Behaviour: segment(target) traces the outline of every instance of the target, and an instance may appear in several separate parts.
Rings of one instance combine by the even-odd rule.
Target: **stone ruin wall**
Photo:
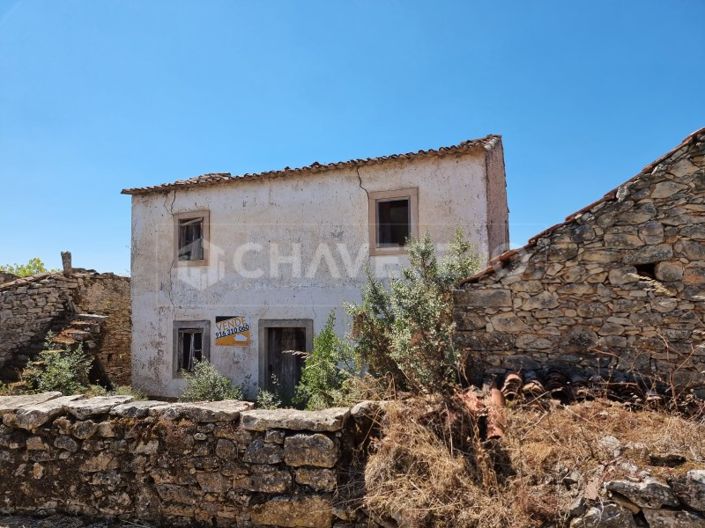
[[[705,135],[702,131],[688,138],[681,146],[608,195],[530,241],[526,247],[501,256],[490,269],[473,277],[455,293],[455,320],[458,328],[457,343],[469,356],[471,372],[497,375],[511,370],[543,372],[555,367],[575,376],[587,375],[618,376],[627,372],[651,380],[673,380],[680,386],[705,386]]]
[[[49,393],[29,396],[0,397],[0,512],[37,514],[59,512],[100,517],[117,517],[156,523],[167,526],[209,526],[354,527],[357,522],[343,491],[350,478],[352,457],[365,412],[340,408],[314,412],[290,410],[251,410],[251,402],[173,403],[132,400],[125,396],[86,398]]]
[[[101,326],[101,336],[99,345],[95,353],[99,363],[104,369],[113,386],[124,385],[131,385],[131,305],[130,278],[105,273],[95,275],[84,279],[83,287],[78,289],[75,302],[80,311],[107,316]]]
[[[101,324],[100,333],[102,337],[93,352],[114,385],[130,384],[131,354],[130,289],[129,278],[108,273],[104,274],[76,269],[69,273],[50,273],[21,278],[0,285],[0,370],[24,365],[31,354],[39,350],[48,330],[67,325],[77,313],[89,313],[107,316]]]

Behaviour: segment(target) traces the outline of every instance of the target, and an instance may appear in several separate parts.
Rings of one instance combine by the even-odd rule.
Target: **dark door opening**
[[[284,404],[291,404],[294,396],[296,387],[300,380],[302,370],[305,360],[303,356],[293,352],[307,352],[311,350],[312,334],[312,321],[308,320],[300,321],[274,321],[260,321],[260,359],[263,360],[260,369],[260,386],[276,394]]]

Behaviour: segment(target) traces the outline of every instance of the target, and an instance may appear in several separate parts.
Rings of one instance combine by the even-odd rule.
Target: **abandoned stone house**
[[[0,381],[9,382],[17,381],[23,368],[43,349],[49,331],[53,332],[52,346],[63,348],[74,348],[80,344],[94,357],[94,380],[108,386],[129,385],[131,372],[130,347],[131,334],[130,319],[130,279],[110,273],[98,273],[94,271],[71,267],[70,260],[63,271],[47,273],[21,278],[7,274],[0,278]]]
[[[682,388],[705,388],[705,128],[688,137],[673,150],[644,168],[639,174],[558,224],[533,237],[526,246],[506,252],[493,259],[487,269],[468,279],[455,295],[457,342],[469,356],[476,373],[494,374],[516,371],[532,376],[552,370],[571,376],[576,384],[591,376],[640,378],[648,383],[672,383]]]
[[[489,136],[445,148],[395,155],[235,176],[225,173],[209,174],[168,184],[122,190],[132,197],[132,385],[153,396],[176,397],[185,387],[183,375],[199,359],[207,359],[236,384],[244,386],[248,397],[255,397],[258,386],[277,391],[285,400],[291,397],[301,369],[302,359],[285,351],[311,349],[313,337],[324,326],[331,310],[337,314],[335,329],[342,335],[346,326],[344,303],[358,301],[368,268],[381,278],[404,266],[406,238],[429,233],[436,244],[447,244],[460,226],[484,262],[508,247],[508,217],[502,144],[499,136]]]

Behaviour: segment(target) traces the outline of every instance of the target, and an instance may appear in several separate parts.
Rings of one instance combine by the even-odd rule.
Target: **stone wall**
[[[10,281],[17,279],[17,276],[13,274],[5,272],[0,271],[0,284],[3,284]]]
[[[458,344],[469,354],[473,373],[501,373],[510,370],[536,371],[555,368],[613,377],[625,373],[649,379],[675,380],[678,385],[705,385],[705,224],[705,133],[702,129],[629,181],[561,223],[534,237],[524,248],[505,253],[490,263],[491,267],[468,280],[455,294],[455,314]]]
[[[130,303],[129,278],[77,269],[69,273],[47,273],[19,279],[0,285],[0,365],[3,369],[3,377],[11,377],[12,371],[21,368],[33,354],[40,350],[47,331],[59,332],[70,325],[77,314],[89,313],[103,316],[99,333],[101,337],[92,351],[96,356],[103,370],[115,384],[128,384],[130,379]],[[80,328],[74,328],[72,333],[79,338],[81,333]]]
[[[100,342],[95,353],[97,359],[110,381],[114,385],[129,385],[131,381],[131,326],[130,283],[129,278],[107,273],[94,275],[84,279],[83,287],[77,290],[77,295],[74,302],[81,312],[106,316],[101,326],[101,333]]]
[[[355,524],[350,510],[333,498],[348,483],[354,444],[354,419],[347,407],[315,412],[289,410],[251,410],[251,402],[169,403],[153,401],[132,401],[126,396],[87,398],[47,393],[29,396],[0,397],[0,510],[9,513],[61,512],[99,517],[120,517],[172,526],[212,526],[351,527]]]

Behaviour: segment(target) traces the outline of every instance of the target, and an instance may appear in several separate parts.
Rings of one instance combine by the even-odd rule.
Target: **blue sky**
[[[0,0],[0,221],[0,263],[22,262],[39,255],[49,266],[59,267],[59,250],[71,249],[75,265],[125,274],[129,272],[130,200],[118,192],[124,187],[152,184],[218,171],[238,173],[436,147],[492,133],[503,134],[510,206],[511,238],[514,246],[597,198],[705,124],[705,0],[421,2],[404,0],[318,1]]]

